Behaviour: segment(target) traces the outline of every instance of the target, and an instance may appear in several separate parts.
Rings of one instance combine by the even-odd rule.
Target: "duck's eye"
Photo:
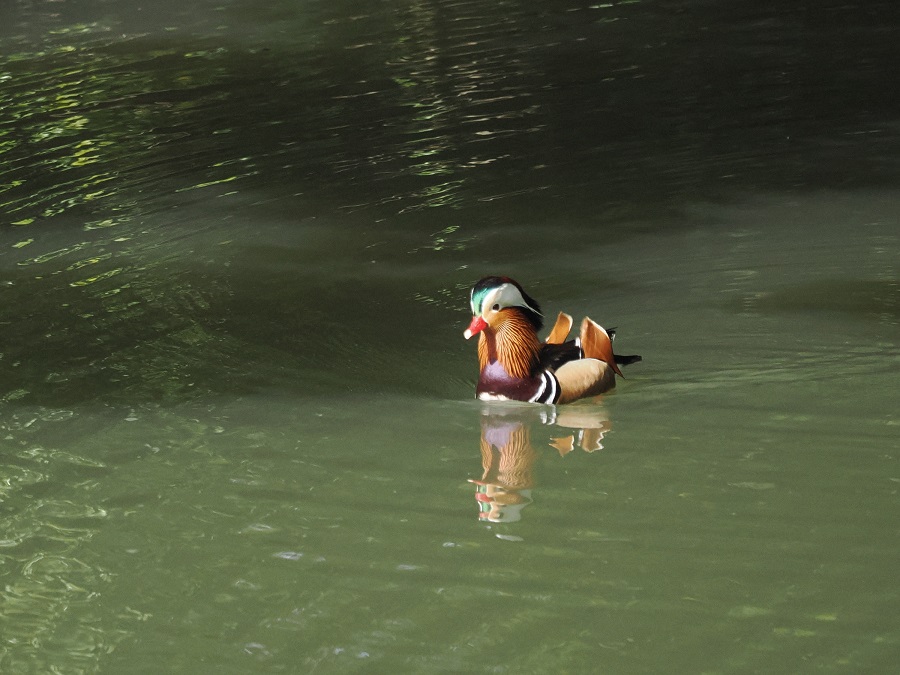
[[[495,311],[499,311],[500,309],[500,305],[498,304],[494,304],[492,308],[494,312]]]

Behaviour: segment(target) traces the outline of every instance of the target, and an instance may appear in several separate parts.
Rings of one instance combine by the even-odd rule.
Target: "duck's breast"
[[[509,374],[499,361],[490,361],[481,372],[476,392],[477,397],[482,400],[511,400],[546,403],[554,403],[559,395],[559,385],[553,374],[548,371],[543,371],[530,378],[516,378]]]

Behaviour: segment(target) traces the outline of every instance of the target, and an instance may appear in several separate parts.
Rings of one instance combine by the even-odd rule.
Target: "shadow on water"
[[[418,329],[431,320],[446,324],[472,276],[465,268],[507,266],[568,251],[574,241],[597,247],[692,225],[685,200],[722,200],[739,191],[870,187],[897,183],[895,87],[886,87],[881,67],[897,50],[892,31],[881,29],[894,4],[779,10],[752,2],[731,6],[728,12],[679,3],[575,6],[559,1],[535,10],[524,4],[490,10],[472,3],[410,2],[391,13],[370,9],[348,17],[343,2],[266,13],[249,31],[218,34],[200,21],[167,34],[162,16],[139,32],[130,16],[103,11],[99,22],[56,31],[38,49],[33,38],[9,39],[17,48],[4,60],[0,151],[3,161],[3,354],[0,364],[8,398],[60,403],[118,396],[174,401],[203,392],[246,392],[268,383],[302,379],[301,390],[356,386],[389,387],[388,363],[403,369],[417,349],[441,345],[427,330],[416,339],[378,328],[397,310]],[[71,3],[62,4],[63,17],[44,18],[45,3],[23,3],[8,25],[76,20]],[[278,241],[266,244],[266,212],[274,215]],[[596,275],[596,266],[571,272],[568,284]],[[225,5],[226,16],[243,16],[252,4]],[[424,301],[412,311],[404,303],[418,294]],[[314,367],[324,362],[338,365],[333,374]],[[838,96],[853,83],[853,97]],[[414,387],[429,387],[413,373]]]
[[[291,389],[302,399],[331,394],[434,391],[435,383],[411,372],[428,350],[440,348],[445,342],[427,326],[438,319],[436,310],[415,301],[413,289],[397,293],[396,278],[335,269],[331,262],[314,261],[315,246],[280,243],[243,245],[195,237],[160,238],[152,255],[122,251],[106,256],[107,242],[95,242],[88,261],[78,258],[84,251],[54,261],[32,259],[6,271],[0,322],[4,329],[4,350],[0,365],[8,401],[64,406],[89,401],[170,403],[206,396],[246,394],[268,387]],[[189,266],[183,258],[185,245],[198,247]],[[182,252],[170,259],[165,251],[176,249]],[[97,258],[111,260],[115,267],[105,266]],[[47,276],[33,274],[37,265]]]

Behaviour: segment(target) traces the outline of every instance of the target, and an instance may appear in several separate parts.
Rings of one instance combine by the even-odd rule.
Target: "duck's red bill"
[[[464,337],[468,339],[484,330],[488,324],[480,315],[473,318],[473,319],[468,328],[464,333]]]

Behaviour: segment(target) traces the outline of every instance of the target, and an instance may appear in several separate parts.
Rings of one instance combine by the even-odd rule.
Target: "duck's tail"
[[[639,355],[626,355],[614,354],[615,362],[620,365],[628,365],[642,361],[642,357]],[[605,329],[612,343],[615,339],[616,333],[616,328]]]
[[[629,365],[638,362],[642,361],[642,356],[638,355],[626,355],[614,354],[614,357],[617,364],[624,365]]]

